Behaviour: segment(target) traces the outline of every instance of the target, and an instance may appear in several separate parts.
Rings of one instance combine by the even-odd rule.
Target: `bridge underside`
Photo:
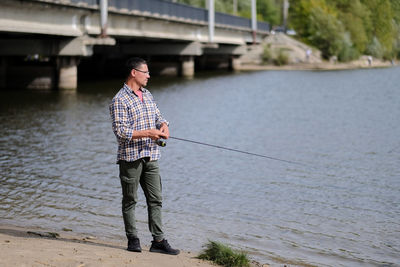
[[[123,61],[132,56],[138,56],[146,58],[151,66],[153,73],[163,75],[179,75],[189,77],[194,75],[195,70],[210,69],[221,67],[236,68],[240,65],[239,57],[246,52],[246,45],[216,44],[206,44],[198,42],[188,42],[172,40],[137,38],[124,38],[120,39],[106,38],[80,37],[72,38],[60,37],[56,38],[44,35],[19,35],[4,34],[0,36],[1,55],[0,66],[0,87],[59,88],[77,88],[78,65],[82,64],[80,74],[92,76],[112,74],[117,76],[115,63],[123,66]],[[25,79],[15,78],[19,75],[25,74],[31,72]]]
[[[99,13],[89,8],[79,8],[40,2],[2,0],[0,11],[0,87],[63,88],[77,88],[78,65],[81,61],[82,69],[90,63],[96,64],[95,70],[102,73],[112,62],[119,63],[131,56],[140,56],[146,58],[154,68],[153,73],[193,76],[196,69],[212,68],[223,65],[233,69],[237,68],[240,64],[239,57],[246,52],[247,45],[256,41],[260,41],[267,33],[261,32],[254,35],[251,31],[235,27],[216,25],[212,43],[209,42],[208,25],[203,22],[167,18],[155,15],[127,14],[115,11],[110,13],[108,18],[107,37],[100,37],[101,31]],[[24,79],[15,79],[27,71],[33,75]],[[17,83],[22,80],[22,84]]]

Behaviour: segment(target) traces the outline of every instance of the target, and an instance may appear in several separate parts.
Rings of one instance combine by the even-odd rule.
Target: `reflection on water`
[[[303,163],[308,166],[297,165],[240,154],[170,139],[160,161],[164,195],[164,223],[167,234],[174,246],[187,250],[199,251],[208,239],[221,241],[248,252],[252,258],[264,263],[276,263],[283,259],[290,260],[293,265],[312,264],[322,266],[399,265],[400,239],[400,119],[399,68],[388,69],[323,72],[291,71],[273,71],[198,77],[193,80],[155,78],[148,84],[164,115],[171,123],[171,135]],[[116,159],[116,141],[111,129],[107,105],[121,85],[120,81],[82,83],[77,92],[9,91],[1,92],[0,128],[0,211],[1,223],[46,227],[52,229],[69,228],[76,232],[92,234],[102,238],[124,240],[124,234],[120,208],[121,196]],[[147,216],[144,197],[140,195],[138,212],[140,234],[144,244],[151,239],[147,229]]]

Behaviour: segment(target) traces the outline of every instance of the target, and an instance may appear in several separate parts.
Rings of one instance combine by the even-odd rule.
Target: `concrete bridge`
[[[167,57],[168,65],[164,61],[165,68],[159,68],[159,73],[171,68],[171,60],[173,64],[172,72],[186,76],[194,76],[195,64],[203,65],[210,61],[223,61],[234,70],[240,63],[239,56],[246,52],[247,45],[260,42],[269,32],[269,24],[255,21],[255,0],[254,0],[253,19],[248,19],[221,13],[214,12],[214,0],[207,0],[209,9],[198,8],[163,0],[1,0],[0,8],[0,87],[61,88],[77,88],[78,62],[95,64],[95,70],[100,72],[117,59],[125,59],[130,56],[138,55],[149,59]]]

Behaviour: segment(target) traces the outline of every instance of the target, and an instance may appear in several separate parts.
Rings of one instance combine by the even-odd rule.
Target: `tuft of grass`
[[[279,66],[286,65],[289,63],[289,57],[285,50],[285,49],[280,48],[278,55],[274,60],[275,65]]]
[[[270,45],[265,45],[267,46],[264,46],[263,54],[262,55],[262,59],[264,63],[268,63],[272,62],[273,58],[273,54],[271,50]]]
[[[250,267],[250,262],[247,256],[244,252],[237,252],[233,251],[230,247],[221,243],[213,241],[209,241],[206,245],[206,249],[197,257],[200,259],[213,261],[216,264],[228,267]]]

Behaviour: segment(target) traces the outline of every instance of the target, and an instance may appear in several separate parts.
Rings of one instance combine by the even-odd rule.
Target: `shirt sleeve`
[[[169,126],[169,122],[165,119],[163,117],[151,93],[147,91],[149,94],[149,96],[154,106],[155,112],[155,120],[156,128],[159,129],[160,129],[162,123],[166,123],[168,127]]]
[[[112,121],[112,127],[113,131],[117,138],[122,139],[128,140],[128,141],[132,139],[133,134],[134,130],[131,126],[129,122],[127,108],[126,106],[121,100],[117,99],[113,99],[109,107]]]
[[[169,126],[169,122],[165,119],[163,118],[159,109],[158,108],[156,103],[154,103],[156,112],[156,127],[159,129],[160,128],[162,123],[166,123],[167,125],[168,126]]]

